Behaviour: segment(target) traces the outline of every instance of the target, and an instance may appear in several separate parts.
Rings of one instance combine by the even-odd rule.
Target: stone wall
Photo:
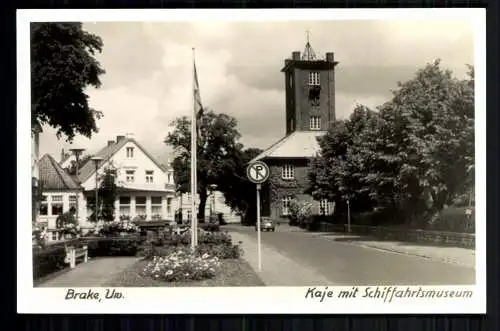
[[[383,240],[389,240],[424,243],[475,249],[475,234],[467,233],[418,230],[402,229],[398,228],[351,225],[351,234],[374,237]],[[343,225],[325,223],[321,223],[318,231],[323,232],[347,232],[347,226]]]

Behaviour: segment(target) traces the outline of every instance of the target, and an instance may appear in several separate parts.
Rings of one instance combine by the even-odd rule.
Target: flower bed
[[[239,244],[233,244],[231,237],[227,232],[208,232],[200,231],[198,239],[198,244],[196,248],[196,252],[201,255],[206,254],[222,259],[233,259],[242,257],[243,252]],[[188,247],[191,243],[191,235],[190,230],[182,234],[170,233],[165,233],[164,235],[143,244],[141,248],[141,255],[148,259],[152,259],[156,256],[166,256],[180,248]]]
[[[220,266],[220,262],[218,258],[207,254],[200,255],[200,254],[191,252],[189,248],[179,247],[176,250],[165,256],[155,256],[146,266],[143,271],[143,275],[151,277],[155,279],[160,279],[166,281],[200,280],[214,277]]]

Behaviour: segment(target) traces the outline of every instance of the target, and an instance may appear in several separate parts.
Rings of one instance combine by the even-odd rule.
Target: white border
[[[17,10],[17,60],[18,115],[17,132],[18,150],[17,155],[18,169],[17,212],[18,218],[17,311],[24,313],[284,313],[424,313],[486,313],[486,98],[486,30],[484,9],[370,9],[340,10],[336,9],[230,10],[25,10]],[[315,300],[305,299],[306,288],[296,287],[229,288],[138,288],[120,289],[127,297],[123,300],[108,300],[98,304],[87,300],[64,301],[65,289],[32,288],[31,231],[31,199],[26,198],[31,193],[30,163],[30,91],[29,22],[36,21],[181,21],[203,20],[207,21],[224,20],[231,21],[240,20],[279,21],[302,20],[334,20],[368,19],[393,19],[404,20],[425,19],[440,20],[445,19],[468,20],[475,25],[475,71],[476,95],[475,99],[476,151],[476,267],[476,286],[459,288],[475,289],[473,299],[436,299],[432,300],[410,299],[395,301],[391,304],[378,300],[355,299],[331,300],[320,303]]]

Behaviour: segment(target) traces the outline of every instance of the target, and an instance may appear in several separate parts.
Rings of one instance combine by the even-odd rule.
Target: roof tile
[[[81,188],[79,186],[51,155],[46,154],[39,160],[39,172],[40,180],[42,184],[44,189],[49,190],[77,190]]]
[[[296,131],[281,139],[267,149],[252,160],[251,162],[268,158],[306,158],[313,157],[321,150],[318,142],[317,137],[324,135],[327,131]]]

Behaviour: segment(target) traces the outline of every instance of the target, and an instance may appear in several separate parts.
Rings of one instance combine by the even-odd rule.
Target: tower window
[[[294,179],[294,166],[292,165],[283,165],[282,170],[282,179],[286,179],[291,180],[289,179]]]
[[[320,116],[311,116],[310,119],[310,129],[313,130],[320,130],[321,128],[321,120]]]
[[[310,72],[309,75],[309,85],[316,86],[320,85],[320,73],[318,72]]]
[[[291,73],[289,76],[289,87],[292,88],[293,86],[293,76]]]

